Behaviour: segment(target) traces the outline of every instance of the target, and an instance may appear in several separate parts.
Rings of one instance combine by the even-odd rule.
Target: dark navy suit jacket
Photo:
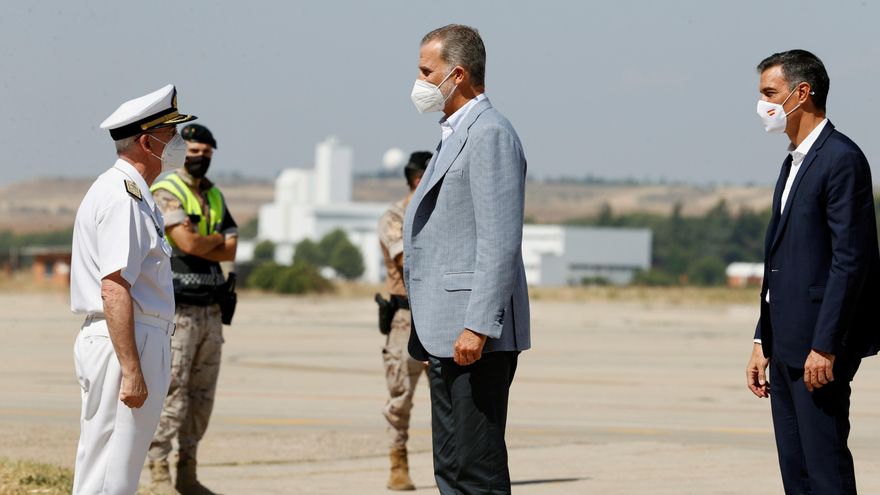
[[[764,279],[761,295],[761,311],[754,338],[762,340],[764,356],[782,359],[790,367],[802,368],[811,349],[846,357],[859,358],[876,354],[880,335],[878,320],[880,301],[880,266],[871,174],[867,159],[857,145],[828,122],[805,157],[792,185],[784,210],[780,213],[781,196],[791,167],[791,155],[785,160],[774,192],[772,217],[766,233]],[[764,301],[769,288],[771,303]]]

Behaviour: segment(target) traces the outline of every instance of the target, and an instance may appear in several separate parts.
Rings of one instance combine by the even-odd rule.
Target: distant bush
[[[283,268],[279,265],[273,262],[265,262],[255,267],[245,282],[248,287],[257,288],[265,290],[272,290],[276,274]]]
[[[276,275],[274,280],[273,289],[278,292],[286,294],[324,293],[333,291],[333,284],[322,276],[317,268],[311,265],[301,263],[288,267],[282,268]]]
[[[297,264],[306,263],[318,267],[326,266],[327,262],[327,257],[320,245],[309,239],[305,239],[296,245],[292,263]]]
[[[319,270],[314,266],[302,263],[291,266],[282,266],[272,262],[266,262],[255,268],[248,279],[246,284],[250,287],[287,294],[323,293],[333,291],[332,283],[320,275]]]
[[[266,262],[270,262],[274,261],[275,245],[272,241],[265,240],[258,243],[254,248],[253,261],[254,264],[258,264]]]
[[[679,279],[672,275],[662,270],[656,269],[652,269],[648,270],[642,270],[636,273],[632,282],[633,284],[647,286],[673,286],[679,284]]]
[[[293,261],[294,265],[299,264],[307,264],[319,268],[328,267],[341,277],[351,281],[363,275],[365,268],[362,255],[359,249],[349,241],[345,233],[338,229],[328,233],[317,243],[308,239],[303,240],[296,246]]]
[[[25,234],[16,234],[7,230],[0,231],[0,250],[7,250],[11,248],[16,248],[32,246],[71,246],[72,240],[73,228],[68,229]]]
[[[703,286],[714,286],[723,285],[726,281],[726,264],[723,259],[716,256],[705,256],[694,262],[688,269],[688,279],[690,283]]]
[[[611,281],[608,278],[600,276],[596,276],[592,277],[582,277],[580,281],[580,285],[585,286],[606,286],[611,285]]]

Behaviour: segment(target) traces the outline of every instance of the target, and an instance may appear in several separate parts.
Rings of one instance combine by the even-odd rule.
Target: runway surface
[[[781,494],[768,402],[754,398],[744,387],[744,372],[756,316],[757,306],[633,301],[556,302],[542,299],[533,302],[533,349],[522,354],[511,394],[508,433],[511,472],[515,494]],[[204,484],[222,494],[384,494],[388,470],[386,425],[380,412],[386,395],[380,350],[384,340],[375,327],[376,304],[366,298],[288,298],[250,293],[242,296],[233,326],[224,328],[226,342],[214,416],[200,450],[200,477]],[[39,460],[72,467],[78,434],[79,393],[74,374],[72,344],[82,319],[69,313],[66,293],[0,293],[3,344],[0,348],[0,456]],[[861,493],[880,493],[880,359],[865,360],[854,383],[851,438]],[[424,380],[417,389],[410,444],[412,476],[421,493],[435,492],[431,465],[429,399]]]

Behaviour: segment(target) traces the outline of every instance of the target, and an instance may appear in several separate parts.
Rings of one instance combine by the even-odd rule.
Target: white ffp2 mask
[[[161,160],[162,164],[162,172],[166,172],[178,169],[184,166],[186,155],[186,143],[179,134],[175,134],[173,138],[167,143],[149,133],[148,136],[166,145],[165,146],[161,157],[154,154],[153,155]]]
[[[757,104],[757,112],[763,121],[766,133],[783,133],[787,125],[787,116],[799,108],[801,105],[800,103],[788,113],[784,112],[784,105],[797,89],[797,85],[781,104],[777,104],[769,102],[760,99]]]
[[[424,80],[418,79],[415,82],[411,94],[411,100],[420,113],[442,111],[446,101],[454,92],[457,87],[457,84],[450,93],[444,97],[439,87],[454,73],[455,68],[437,85],[432,84]]]

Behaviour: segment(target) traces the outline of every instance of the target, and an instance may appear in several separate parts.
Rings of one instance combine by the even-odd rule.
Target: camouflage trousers
[[[383,413],[389,424],[390,449],[405,448],[409,434],[410,413],[413,406],[413,396],[419,377],[427,369],[423,363],[412,358],[409,354],[407,348],[411,330],[411,314],[409,310],[400,309],[396,312],[386,344],[382,350],[382,354],[389,396],[384,408]]]
[[[177,326],[171,342],[171,384],[164,404],[160,421],[149,450],[149,458],[153,461],[167,459],[172,449],[172,439],[177,436],[179,455],[195,459],[198,444],[206,431],[213,406],[221,359],[221,352],[223,341],[220,305],[200,306],[179,304],[176,309],[175,320]]]

